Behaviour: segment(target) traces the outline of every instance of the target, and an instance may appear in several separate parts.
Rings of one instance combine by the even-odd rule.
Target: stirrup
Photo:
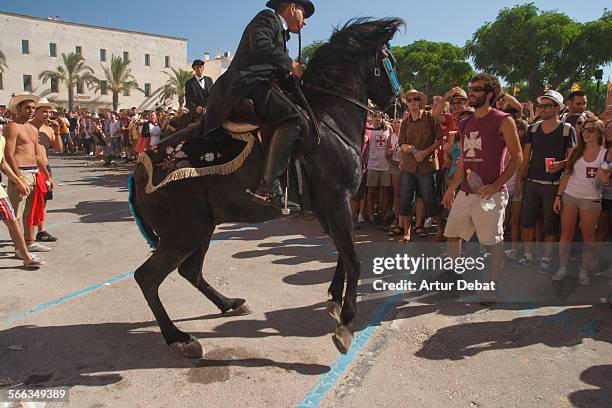
[[[269,205],[280,210],[281,210],[282,215],[287,216],[291,214],[291,209],[287,207],[288,203],[287,197],[285,196],[283,201],[284,205],[279,205],[274,202],[270,199],[270,193],[264,196],[256,193],[250,190],[251,189],[246,189],[246,193],[253,199],[266,205]]]

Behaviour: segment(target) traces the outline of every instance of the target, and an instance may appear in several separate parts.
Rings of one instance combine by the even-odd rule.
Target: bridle
[[[391,48],[390,41],[380,49],[376,51],[376,58],[375,56],[376,65],[373,72],[374,78],[379,78],[382,74],[382,70],[378,64],[378,58],[379,52],[382,52],[383,56],[381,60],[383,68],[389,81],[389,83],[394,93],[394,95],[383,109],[378,109],[371,107],[367,104],[360,101],[355,98],[314,85],[306,85],[306,88],[328,95],[340,98],[362,108],[373,115],[384,116],[384,112],[396,104],[397,100],[401,97],[401,88],[394,67],[396,60],[391,52]]]

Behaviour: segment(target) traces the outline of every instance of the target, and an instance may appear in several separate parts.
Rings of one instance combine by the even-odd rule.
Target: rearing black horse
[[[391,82],[394,75],[387,75],[390,57],[386,45],[404,23],[401,19],[390,18],[380,20],[360,19],[352,20],[334,32],[330,40],[315,52],[304,75],[305,93],[315,114],[320,121],[320,144],[306,155],[304,165],[310,187],[312,206],[321,224],[334,241],[339,255],[335,272],[328,291],[332,299],[327,301],[327,311],[338,323],[333,339],[339,351],[346,354],[353,339],[357,289],[360,272],[360,266],[353,239],[350,197],[357,191],[362,175],[361,145],[365,127],[368,98],[381,107],[395,102],[400,92]],[[144,231],[157,242],[156,248],[148,260],[136,270],[135,277],[158,323],[167,344],[177,344],[184,356],[200,358],[203,349],[197,340],[174,325],[163,306],[158,293],[160,284],[175,269],[219,308],[222,312],[249,313],[244,299],[227,298],[210,286],[202,276],[203,261],[216,225],[227,222],[258,222],[280,216],[278,210],[252,203],[244,191],[257,185],[264,160],[264,153],[256,148],[236,173],[224,176],[207,176],[176,181],[150,194],[145,193],[147,174],[142,164],[135,169],[131,203],[135,216],[140,218]],[[195,127],[178,132],[171,140],[185,139],[190,133],[201,131]]]

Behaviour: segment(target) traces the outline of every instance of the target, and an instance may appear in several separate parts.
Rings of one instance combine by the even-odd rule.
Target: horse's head
[[[404,21],[398,18],[389,18],[377,20],[360,18],[351,20],[341,28],[335,30],[329,41],[318,48],[308,66],[305,79],[334,92],[360,99],[366,97],[383,110],[388,110],[398,101],[402,111],[404,102],[400,86],[395,73],[395,67],[396,61],[391,52],[390,41],[399,29],[405,25]]]

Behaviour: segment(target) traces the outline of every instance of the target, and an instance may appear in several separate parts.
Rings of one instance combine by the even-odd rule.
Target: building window
[[[145,97],[150,97],[151,95],[151,84],[149,83],[145,83],[144,86],[144,93]]]
[[[127,88],[123,90],[123,96],[130,96],[130,90]]]
[[[100,61],[102,62],[106,62],[106,49],[100,49]]]
[[[101,95],[106,95],[108,94],[107,85],[107,81],[105,80],[101,80],[100,83],[100,91]]]
[[[29,54],[29,40],[22,40],[22,54]]]
[[[23,75],[23,90],[27,92],[32,92],[32,76],[30,75]]]
[[[77,94],[83,94],[84,92],[83,81],[81,80],[77,80],[76,86],[77,92]]]
[[[50,43],[49,46],[50,57],[57,57],[57,45],[54,43]]]
[[[150,54],[145,54],[145,66],[150,66]]]
[[[3,84],[3,75],[0,71],[0,90],[3,90],[4,89]]]
[[[124,61],[128,61],[129,59],[129,53],[125,51],[123,53],[123,59]]]
[[[80,46],[76,46],[75,49],[75,53],[78,55],[82,55],[82,47]]]
[[[53,78],[51,78],[50,83],[50,91],[53,93],[58,93],[59,91],[59,84],[57,79]]]
[[[165,68],[170,68],[170,58],[169,56],[165,56]]]

